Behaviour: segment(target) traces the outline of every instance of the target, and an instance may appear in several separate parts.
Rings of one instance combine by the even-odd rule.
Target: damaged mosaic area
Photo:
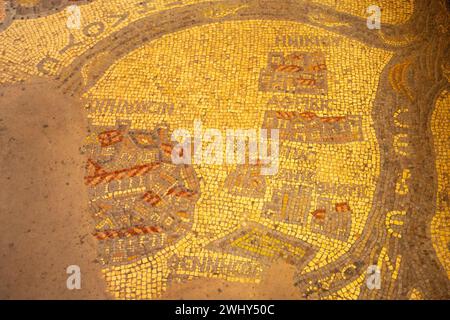
[[[280,259],[296,268],[292,283],[304,299],[448,299],[450,279],[449,142],[449,37],[450,15],[444,1],[280,1],[276,0],[246,1],[135,1],[113,0],[78,1],[84,22],[79,30],[65,28],[67,17],[64,7],[72,1],[57,1],[52,8],[48,1],[5,1],[0,7],[0,21],[4,21],[0,42],[5,45],[0,63],[3,84],[22,81],[34,76],[55,78],[64,94],[82,99],[90,128],[83,149],[87,160],[84,182],[89,194],[93,236],[98,241],[98,256],[109,293],[120,299],[158,299],[172,284],[204,278],[258,284],[269,266]],[[260,164],[231,165],[173,164],[170,158],[176,141],[171,140],[172,131],[181,128],[194,132],[194,121],[200,120],[204,128],[218,128],[224,135],[227,129],[280,129],[279,168],[275,176],[260,175]],[[375,4],[384,9],[382,30],[369,30],[366,25],[366,7]],[[367,269],[373,265],[380,267],[383,287],[373,291],[366,286]]]

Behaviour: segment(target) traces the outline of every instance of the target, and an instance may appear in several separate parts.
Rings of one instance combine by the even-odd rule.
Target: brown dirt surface
[[[86,123],[79,103],[63,95],[53,88],[53,83],[41,80],[33,80],[28,82],[0,89],[0,180],[0,260],[0,299],[90,299],[107,298],[99,266],[95,261],[96,256],[95,241],[90,235],[91,230],[86,208],[88,203],[86,190],[83,185],[84,159],[79,149],[86,134],[84,130]],[[66,285],[66,267],[74,264],[80,266],[82,275],[81,290],[67,290]]]

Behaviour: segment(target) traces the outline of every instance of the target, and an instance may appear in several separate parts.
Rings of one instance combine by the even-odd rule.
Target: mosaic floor
[[[90,217],[91,228],[108,293],[119,299],[159,299],[172,285],[203,279],[219,279],[232,283],[257,284],[264,280],[266,270],[279,260],[296,268],[291,284],[304,299],[450,299],[450,51],[450,10],[444,1],[256,0],[205,1],[199,0],[95,0],[89,1],[47,0],[0,1],[0,84],[5,87],[38,78],[55,80],[61,93],[82,103],[88,126],[82,152],[86,158],[85,191],[89,196],[89,212],[79,213]],[[279,160],[276,175],[261,175],[261,164],[174,164],[171,158],[176,142],[171,139],[173,131],[182,128],[194,133],[196,120],[205,128],[217,128],[222,135],[229,129],[279,129]],[[370,4],[381,7],[381,29],[369,29],[366,23]],[[381,285],[377,290],[367,286],[367,269],[374,265],[380,269]],[[77,4],[82,22],[79,27],[69,27],[67,6]]]

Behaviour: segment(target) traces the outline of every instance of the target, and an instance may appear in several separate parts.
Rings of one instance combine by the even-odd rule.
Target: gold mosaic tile
[[[1,83],[6,86],[35,77],[54,79],[59,91],[82,102],[89,126],[82,152],[86,155],[85,185],[89,196],[89,214],[108,293],[119,299],[159,299],[172,285],[202,279],[220,279],[231,283],[260,284],[268,268],[279,259],[296,268],[291,284],[305,299],[448,299],[450,274],[449,181],[449,104],[447,51],[450,16],[443,1],[255,1],[98,0],[78,3],[82,21],[80,28],[68,28],[65,0],[51,13],[42,1],[19,1],[17,9],[0,11],[2,55],[0,59]],[[270,132],[269,147],[277,145],[276,170],[272,175],[262,175],[263,157],[243,163],[228,162],[228,148],[210,153],[211,158],[197,162],[197,156],[213,150],[215,139],[227,139],[231,129],[242,140],[248,132]],[[180,129],[204,140],[203,146],[192,151],[194,162],[176,163],[173,156],[187,158],[192,148],[177,149],[182,141]],[[381,29],[369,29],[366,21],[371,4],[381,8]],[[371,287],[369,270],[377,270],[382,286]],[[209,164],[213,153],[220,161]]]

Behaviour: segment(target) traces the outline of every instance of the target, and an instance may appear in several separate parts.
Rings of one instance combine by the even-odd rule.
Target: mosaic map
[[[0,113],[1,175],[0,298],[72,297],[65,291],[66,266],[80,265],[85,288],[76,298],[150,299],[173,298],[220,298],[225,290],[230,298],[257,297],[263,290],[266,298],[280,298],[263,283],[289,272],[277,285],[280,291],[291,292],[294,299],[450,299],[450,5],[444,0],[308,0],[237,0],[215,1],[191,0],[0,0]],[[381,9],[381,26],[370,28],[371,5]],[[240,162],[233,152],[248,147]],[[46,268],[62,273],[53,280]],[[251,138],[259,139],[258,148],[252,151]]]

